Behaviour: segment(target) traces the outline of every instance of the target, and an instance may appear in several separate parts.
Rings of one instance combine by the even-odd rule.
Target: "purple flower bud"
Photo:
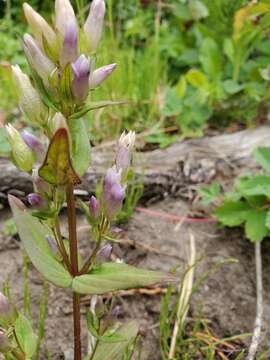
[[[21,133],[23,139],[28,146],[33,150],[37,157],[39,162],[43,162],[45,155],[45,150],[44,146],[37,137],[25,130]]]
[[[46,235],[45,238],[48,244],[54,255],[56,255],[58,253],[58,249],[56,244],[52,236],[50,235]]]
[[[38,193],[43,197],[46,197],[51,195],[51,186],[40,177],[39,177],[37,168],[34,168],[33,171],[32,176],[34,188],[34,191]]]
[[[86,38],[90,52],[95,52],[102,35],[104,17],[105,13],[105,4],[104,0],[93,0],[92,4],[91,5],[89,15],[84,25],[84,30]]]
[[[44,54],[36,42],[29,34],[25,34],[23,38],[23,48],[26,56],[29,63],[30,67],[32,67],[42,79],[45,85],[48,85],[48,81],[49,77],[55,68],[55,66],[53,62]]]
[[[121,171],[118,171],[115,166],[108,170],[105,177],[103,190],[102,197],[102,203],[105,212],[109,219],[111,219],[118,213],[122,206],[123,201],[125,196],[125,191],[124,187],[120,184],[121,178]]]
[[[117,148],[115,161],[116,165],[116,167],[118,170],[122,169],[123,174],[129,167],[131,162],[132,152],[134,148],[136,135],[135,137],[135,132],[130,132],[127,134],[123,132],[119,140]]]
[[[0,323],[3,325],[7,325],[11,324],[15,321],[16,317],[16,311],[13,305],[9,303],[9,301],[5,295],[3,295],[0,291]]]
[[[120,312],[120,306],[117,306],[113,307],[111,314],[113,318],[117,318],[119,316]]]
[[[106,261],[104,260],[109,260],[111,256],[112,251],[112,247],[111,244],[106,244],[98,251],[97,256],[98,258],[103,260]]]
[[[38,209],[43,209],[47,208],[48,204],[47,201],[42,198],[39,194],[35,193],[30,193],[32,194],[27,195],[27,199],[31,207]]]
[[[72,91],[73,95],[77,102],[83,102],[87,96],[89,91],[89,84],[90,66],[90,62],[86,57],[85,55],[81,55],[72,65],[73,72],[74,78],[72,84]]]
[[[11,342],[7,336],[3,331],[0,331],[0,352],[2,353],[9,352],[12,348],[12,346]]]
[[[35,193],[30,193],[32,194],[27,195],[27,199],[30,205],[33,206],[39,206],[42,201],[42,199],[40,195]]]
[[[100,85],[106,80],[108,76],[110,76],[112,72],[116,69],[117,65],[118,64],[109,64],[111,65],[106,65],[93,71],[90,75],[89,81],[89,85],[90,89],[94,89]]]
[[[90,215],[93,220],[95,220],[99,217],[100,211],[100,207],[98,202],[95,196],[91,196],[89,203],[89,209]]]
[[[77,59],[78,55],[78,38],[77,27],[76,23],[72,22],[66,25],[65,30],[65,34],[62,48],[60,56],[60,63],[62,67],[65,67],[68,63],[72,63],[73,62]]]

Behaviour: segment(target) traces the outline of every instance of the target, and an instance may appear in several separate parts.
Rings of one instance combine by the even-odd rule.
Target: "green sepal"
[[[72,163],[76,172],[79,176],[83,176],[86,172],[90,166],[91,154],[91,148],[87,128],[83,119],[78,119],[75,121],[73,120],[69,121],[69,129],[71,138],[72,146],[71,145],[72,150],[71,153]]]
[[[21,348],[23,351],[26,357],[26,359],[31,359],[34,354],[35,354],[37,347],[38,343],[38,339],[34,332],[34,331],[30,322],[23,314],[19,313],[19,314],[15,322],[14,328],[16,335],[17,338]]]

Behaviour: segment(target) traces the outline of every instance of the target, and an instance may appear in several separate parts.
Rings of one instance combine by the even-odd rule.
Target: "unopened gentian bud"
[[[117,64],[109,64],[111,65],[106,65],[91,72],[89,80],[89,85],[90,89],[94,89],[103,83],[111,74],[115,69],[117,66]]]
[[[97,256],[97,258],[102,261],[102,260],[105,261],[110,259],[112,252],[112,248],[111,244],[105,244],[105,245],[101,247],[102,248],[98,251]]]
[[[34,168],[32,174],[32,178],[34,187],[34,191],[41,195],[43,197],[47,197],[51,195],[51,186],[40,177],[39,178],[38,172],[38,168]]]
[[[27,199],[28,201],[31,206],[38,206],[42,201],[42,199],[40,195],[35,193],[30,193],[32,194],[27,195]]]
[[[58,112],[49,120],[49,126],[52,136],[58,129],[63,128],[64,128],[69,132],[67,121],[65,117],[64,117],[62,113]]]
[[[0,352],[3,353],[9,352],[12,348],[12,346],[11,342],[7,336],[4,332],[0,330]]]
[[[78,55],[78,40],[77,25],[74,23],[67,23],[65,29],[65,34],[60,56],[60,63],[62,67],[65,67],[68,63],[72,63],[73,62],[77,59]]]
[[[27,34],[25,34],[23,38],[23,48],[31,69],[32,67],[41,78],[46,86],[48,86],[49,80],[49,78],[56,66],[55,65],[43,52],[31,35]]]
[[[87,59],[85,55],[81,55],[72,65],[73,73],[72,92],[75,99],[77,103],[83,102],[87,96],[89,91],[89,83],[90,67],[90,63],[89,59]]]
[[[50,235],[46,235],[45,238],[51,250],[54,255],[58,254],[58,248],[52,236]]]
[[[104,0],[93,0],[88,17],[84,25],[84,30],[86,38],[88,44],[87,44],[90,52],[95,52],[97,48],[102,35],[103,26],[105,11],[105,4]]]
[[[6,326],[11,324],[15,321],[16,317],[17,316],[15,307],[14,307],[12,303],[11,305],[7,297],[0,292],[0,324],[4,326]]]
[[[12,72],[19,96],[19,103],[22,111],[27,115],[29,119],[35,123],[42,124],[45,122],[47,113],[46,107],[43,104],[37,90],[33,87],[29,78],[25,73],[23,73],[18,65],[12,67]]]
[[[27,21],[32,31],[40,46],[43,47],[43,38],[45,38],[48,44],[53,47],[56,46],[57,39],[55,33],[51,27],[44,18],[33,9],[28,3],[24,3],[23,6],[24,13]]]
[[[69,23],[78,24],[77,23],[73,8],[69,0],[56,0],[55,3],[55,27],[60,35],[61,35],[63,39],[65,35],[66,25],[67,24],[71,24]]]
[[[116,214],[120,211],[123,201],[125,197],[125,190],[121,183],[121,171],[118,171],[115,166],[108,170],[105,177],[104,182],[102,197],[102,203],[105,213],[110,220],[114,218]]]
[[[124,174],[125,172],[130,166],[132,154],[133,148],[134,150],[135,141],[136,137],[135,132],[132,131],[127,133],[123,132],[118,142],[116,153],[116,160],[115,158],[116,167],[119,171],[121,168]]]
[[[89,210],[90,216],[93,220],[97,220],[100,214],[100,206],[95,196],[91,196],[89,203]]]
[[[29,132],[25,130],[23,130],[21,134],[23,139],[30,149],[34,150],[33,151],[36,155],[39,162],[41,162],[44,160],[45,154],[46,154],[44,145],[41,142],[38,138]]]
[[[35,158],[33,153],[29,147],[27,146],[19,132],[10,124],[9,124],[5,126],[7,133],[7,138],[11,146],[12,150],[12,154],[16,164],[22,171],[29,172],[31,171],[33,166],[35,162]]]

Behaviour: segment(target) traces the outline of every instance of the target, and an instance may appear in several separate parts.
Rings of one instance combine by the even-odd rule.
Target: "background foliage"
[[[269,4],[265,0],[253,10],[247,10],[248,0],[164,0],[107,0],[106,31],[101,48],[101,52],[96,60],[96,66],[114,62],[118,63],[118,68],[107,83],[99,89],[93,92],[92,99],[96,101],[104,98],[114,100],[129,100],[129,105],[97,111],[88,117],[89,130],[96,142],[114,138],[123,128],[146,132],[148,142],[153,142],[165,147],[180,136],[201,136],[206,129],[225,127],[251,126],[266,120],[269,97],[268,83],[270,78],[269,65],[270,43],[268,39],[270,25]],[[11,84],[9,63],[17,63],[27,68],[17,38],[27,28],[21,10],[22,1],[13,1],[1,2],[0,73],[1,78],[0,99],[1,122],[8,120],[17,121],[21,127],[21,121]],[[43,14],[48,20],[52,5],[51,1],[30,0],[30,4]],[[77,0],[72,3],[79,11],[81,22],[88,11],[88,0]]]

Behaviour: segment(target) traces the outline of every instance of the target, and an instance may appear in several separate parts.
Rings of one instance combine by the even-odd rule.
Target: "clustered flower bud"
[[[23,139],[28,146],[35,154],[39,162],[42,162],[45,156],[45,148],[44,146],[38,138],[29,132],[25,130],[23,131],[22,131],[21,135]]]
[[[131,163],[132,153],[135,145],[135,141],[136,137],[134,132],[130,131],[127,135],[124,131],[120,138],[117,147],[115,163],[116,161],[116,166],[117,170],[122,169],[123,174],[130,167]]]
[[[6,124],[7,137],[12,149],[12,155],[14,160],[16,164],[22,171],[29,172],[31,171],[33,166],[35,162],[35,158],[34,154],[30,148],[27,145],[18,131],[10,124],[8,124],[7,126]]]
[[[43,124],[47,112],[36,89],[32,85],[30,80],[28,76],[21,71],[20,67],[17,65],[12,67],[13,79],[15,81],[19,96],[19,102],[21,109],[28,117],[31,122],[38,124]]]
[[[84,30],[88,44],[88,45],[90,52],[95,52],[97,48],[102,35],[103,24],[105,12],[105,4],[104,0],[93,0],[88,17],[84,25]]]
[[[115,158],[115,164],[107,170],[104,180],[101,197],[98,201],[93,195],[90,199],[89,206],[89,213],[92,221],[97,221],[102,213],[110,221],[114,219],[117,214],[121,209],[125,196],[126,180],[126,175],[131,164],[132,155],[135,144],[135,132],[128,132],[127,135],[124,131],[119,140],[117,146]]]
[[[89,84],[90,89],[94,89],[101,85],[107,78],[113,72],[117,66],[117,64],[110,64],[97,69],[90,73]]]

